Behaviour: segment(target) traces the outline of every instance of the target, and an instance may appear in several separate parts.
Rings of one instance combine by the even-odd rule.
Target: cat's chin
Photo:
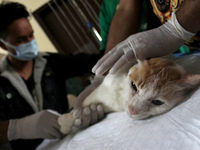
[[[128,113],[129,117],[130,117],[135,120],[141,120],[146,119],[152,116],[149,115],[147,115],[141,114],[143,115],[140,114],[132,115]]]

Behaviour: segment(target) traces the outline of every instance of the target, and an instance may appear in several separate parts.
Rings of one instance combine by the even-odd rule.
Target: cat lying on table
[[[104,107],[105,113],[113,112],[118,111],[126,111],[129,116],[134,119],[144,119],[156,115],[161,114],[168,111],[184,100],[188,99],[191,95],[197,88],[200,84],[200,75],[191,75],[187,74],[183,68],[179,65],[167,59],[159,58],[153,58],[149,60],[138,61],[138,63],[132,67],[125,68],[115,74],[108,74],[104,79],[101,85],[90,94],[84,101],[82,105],[84,107],[88,106],[93,103],[100,103]],[[73,118],[73,112],[70,112],[59,117],[58,121],[61,126],[61,132],[65,134],[70,132],[76,118]]]

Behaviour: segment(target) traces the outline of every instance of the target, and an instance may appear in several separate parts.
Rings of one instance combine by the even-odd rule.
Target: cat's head
[[[133,66],[129,71],[127,78],[128,86],[126,89],[128,93],[127,97],[125,104],[125,109],[129,116],[135,119],[143,119],[151,116],[160,114],[170,110],[175,106],[182,101],[186,100],[196,89],[200,83],[200,75],[187,75],[182,67],[168,60],[159,58],[154,58],[152,59],[143,61],[139,61],[137,65]]]

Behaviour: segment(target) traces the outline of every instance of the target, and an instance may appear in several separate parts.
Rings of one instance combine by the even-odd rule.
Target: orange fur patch
[[[155,58],[148,60],[140,62],[139,61],[139,66],[135,66],[131,68],[131,72],[130,75],[129,75],[132,80],[137,86],[137,87],[142,88],[146,85],[152,84],[155,80],[159,78],[159,82],[156,83],[156,88],[161,89],[167,82],[179,80],[182,76],[182,73],[177,69],[172,67],[175,67],[175,63],[174,63],[171,61],[164,59],[158,58]]]

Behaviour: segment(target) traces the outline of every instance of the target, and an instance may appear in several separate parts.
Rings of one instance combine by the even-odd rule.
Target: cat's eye
[[[132,83],[132,88],[136,91],[137,91],[137,87],[133,81]]]
[[[163,104],[165,103],[159,100],[152,100],[152,102],[153,104],[158,106]]]

